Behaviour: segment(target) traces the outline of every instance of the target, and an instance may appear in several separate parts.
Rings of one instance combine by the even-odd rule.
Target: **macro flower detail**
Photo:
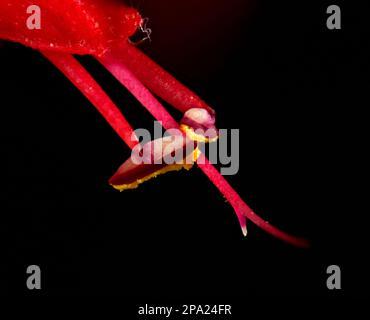
[[[28,1],[24,0],[0,1],[0,39],[14,41],[38,50],[66,76],[72,83],[96,108],[106,120],[112,128],[133,151],[133,156],[126,160],[108,182],[119,191],[135,188],[147,180],[165,172],[191,168],[195,162],[232,206],[238,218],[243,234],[247,234],[246,220],[250,220],[270,234],[288,243],[301,247],[308,247],[307,240],[290,235],[271,225],[255,214],[212,164],[208,160],[205,155],[196,148],[197,142],[211,142],[217,140],[218,134],[215,124],[215,111],[194,93],[182,84],[128,41],[138,28],[142,28],[146,22],[135,9],[127,7],[117,0],[68,0],[64,1],[48,0],[38,0],[37,4],[42,10],[42,28],[38,30],[29,30],[26,26]],[[136,98],[167,130],[174,129],[180,130],[181,134],[151,141],[141,147],[130,124],[118,108],[84,67],[75,59],[74,54],[92,55],[124,86],[133,94]],[[179,125],[157,99],[154,95],[159,97],[184,114]]]
[[[151,141],[147,143],[141,148],[139,144],[133,149],[131,157],[125,161],[110,180],[110,184],[115,188],[121,191],[138,187],[142,183],[161,174],[171,171],[177,171],[183,169],[190,170],[199,155],[199,151],[193,141],[181,134],[173,134],[173,135]]]

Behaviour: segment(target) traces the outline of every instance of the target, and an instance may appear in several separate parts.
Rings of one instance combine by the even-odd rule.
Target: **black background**
[[[131,3],[150,19],[152,42],[141,46],[145,52],[208,102],[217,112],[219,128],[240,128],[240,172],[227,178],[244,199],[258,214],[284,230],[311,239],[313,248],[307,250],[294,248],[271,237],[250,223],[248,238],[243,238],[231,207],[197,167],[188,172],[171,173],[146,183],[136,190],[119,193],[108,185],[107,180],[130,154],[129,150],[90,104],[67,79],[37,52],[17,44],[3,43],[0,49],[1,79],[1,191],[0,227],[2,292],[14,294],[119,294],[152,298],[167,297],[274,295],[323,295],[328,297],[363,295],[366,290],[366,242],[365,219],[369,209],[359,205],[366,189],[361,185],[366,181],[361,167],[366,144],[361,143],[364,133],[362,110],[368,107],[369,73],[369,12],[364,8],[336,2],[342,9],[342,30],[327,30],[326,25],[328,3],[228,0],[216,1],[200,0],[140,0]],[[92,58],[82,56],[81,60],[136,128],[152,128],[153,117]],[[32,264],[40,265],[42,272],[42,290],[38,292],[26,290],[26,267]],[[334,292],[326,288],[326,267],[333,263],[342,268],[342,290]],[[172,114],[178,118],[180,114],[169,106]]]

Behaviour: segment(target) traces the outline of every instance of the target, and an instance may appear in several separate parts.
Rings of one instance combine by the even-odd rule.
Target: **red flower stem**
[[[273,226],[254,213],[252,209],[243,201],[237,193],[224,178],[209,161],[202,153],[198,159],[198,165],[200,168],[220,191],[230,203],[236,212],[238,216],[243,215],[253,222],[262,229],[268,233],[281,240],[296,246],[299,247],[309,247],[309,242],[305,239],[296,237],[288,234]]]
[[[198,159],[197,163],[200,168],[231,204],[237,215],[244,235],[246,235],[246,221],[245,217],[249,219],[268,233],[286,242],[299,247],[306,247],[309,245],[307,240],[292,236],[274,227],[254,213],[250,207],[243,201],[237,193],[202,153]],[[135,97],[140,97],[142,105],[148,109],[162,124],[166,129],[173,128],[178,128],[178,125],[172,117],[159,102],[154,103],[155,98],[125,65],[122,61],[116,59],[110,55],[100,59],[100,60],[107,69],[125,86],[130,90]],[[162,117],[158,117],[154,115],[159,115]]]
[[[78,62],[73,56],[66,54],[43,52],[46,57],[75,85],[102,114],[107,121],[131,149],[137,144],[137,140],[132,140],[133,130],[119,110],[101,88],[82,66]],[[244,216],[248,218],[267,232],[280,239],[294,245],[304,247],[308,245],[306,240],[291,236],[272,226],[256,215],[243,201],[227,182],[221,174],[211,165],[204,155],[201,155],[198,164],[201,169],[209,178],[221,192],[233,207],[239,219],[243,232],[246,232]],[[122,75],[126,76],[125,83],[132,80],[134,85],[130,85],[130,89],[136,92],[135,96],[139,96],[144,106],[149,105],[148,110],[167,126],[173,129],[176,123],[159,102],[154,103],[155,98],[146,90],[140,87],[144,87],[127,68],[121,70]]]
[[[77,60],[72,55],[63,53],[58,53],[47,51],[42,51],[42,54],[54,64],[82,93],[97,109],[111,126],[128,146],[132,149],[138,142],[138,140],[132,128],[120,111],[99,85]]]
[[[133,72],[142,83],[155,94],[183,113],[192,108],[200,108],[207,109],[213,116],[214,110],[210,107],[194,93],[182,84],[156,63],[134,46],[128,43],[124,43],[119,47],[113,48],[109,56],[111,57],[115,57],[115,62],[122,63]],[[109,59],[107,56],[103,59]]]
[[[151,93],[136,77],[126,66],[126,65],[114,58],[110,52],[108,52],[103,57],[97,58],[103,66],[113,74],[122,85],[126,87],[147,110],[152,114],[155,119],[161,119],[162,125],[165,129],[178,128],[177,122]]]
[[[109,53],[100,58],[96,58],[102,63],[104,67],[112,73],[122,85],[126,87],[141,103],[157,120],[161,122],[163,127],[167,129],[175,128],[179,129],[179,125],[175,120],[150,92],[124,64],[113,57],[111,53]],[[246,219],[240,212],[235,210],[238,216],[239,222],[243,233],[246,237],[247,232],[246,223]]]

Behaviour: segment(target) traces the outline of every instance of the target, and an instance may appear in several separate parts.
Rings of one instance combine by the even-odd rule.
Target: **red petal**
[[[83,0],[79,1],[69,0],[39,0],[34,3],[24,0],[1,0],[0,5],[0,38],[18,42],[36,49],[48,49],[80,54],[89,54],[100,55],[115,43],[123,42],[136,31],[142,20],[138,12],[134,9],[126,7],[118,1],[110,0]],[[41,10],[41,29],[28,29],[26,22],[31,14],[27,14],[27,7],[33,4],[38,5]]]

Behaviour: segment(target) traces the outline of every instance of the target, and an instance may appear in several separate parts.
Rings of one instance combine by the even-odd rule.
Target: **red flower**
[[[62,1],[38,0],[37,5],[42,9],[42,29],[28,29],[26,23],[28,16],[27,9],[31,2],[24,0],[0,1],[0,38],[15,41],[39,50],[47,58],[87,97],[130,148],[135,148],[138,139],[130,139],[135,135],[130,125],[115,105],[90,75],[71,54],[89,54],[98,59],[152,114],[166,129],[180,128],[177,123],[152,94],[153,93],[160,97],[185,114],[181,125],[183,141],[176,145],[175,150],[183,150],[191,140],[212,140],[217,138],[217,134],[211,137],[196,136],[193,131],[198,128],[215,128],[215,112],[201,99],[127,41],[128,39],[144,21],[136,10],[129,8],[114,0],[68,0]],[[185,153],[182,159],[174,164],[168,165],[158,164],[136,164],[131,157],[120,167],[115,175],[110,179],[110,183],[120,190],[137,187],[140,183],[161,173],[182,168],[190,169],[191,165],[185,164],[181,161],[189,157],[197,161],[200,168],[230,203],[235,211],[245,236],[247,218],[269,233],[291,244],[304,247],[308,245],[307,241],[287,234],[269,224],[254,213],[218,171],[209,162],[204,155],[196,151],[189,154]],[[150,157],[163,157],[151,152]]]

